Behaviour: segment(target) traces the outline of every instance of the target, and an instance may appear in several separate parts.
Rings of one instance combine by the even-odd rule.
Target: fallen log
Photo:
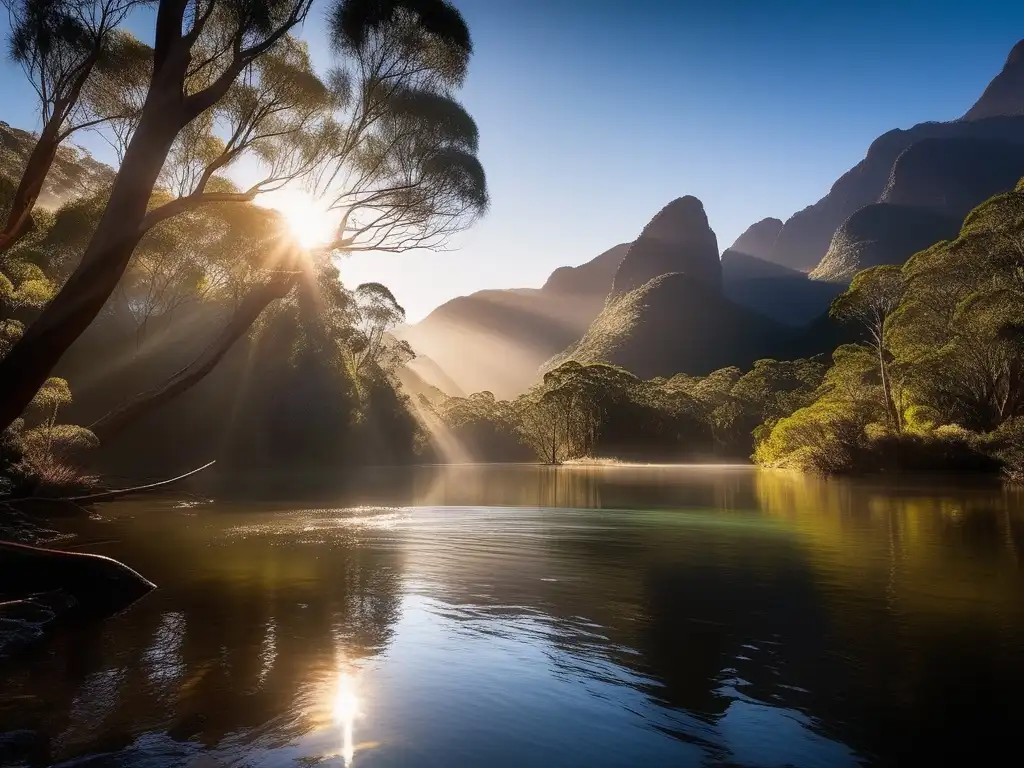
[[[156,588],[154,584],[126,565],[114,559],[100,555],[46,548],[0,541],[0,595],[19,596],[60,591],[74,598],[77,613],[89,616],[103,616],[117,611]]]

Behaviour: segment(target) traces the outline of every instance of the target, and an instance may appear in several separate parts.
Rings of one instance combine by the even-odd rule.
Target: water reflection
[[[334,718],[341,731],[342,737],[342,747],[341,754],[346,767],[352,765],[355,753],[355,745],[353,733],[355,719],[359,713],[359,698],[357,693],[356,678],[348,672],[342,672],[339,677],[333,703]]]
[[[101,552],[128,560],[162,586],[125,614],[73,637],[61,637],[17,665],[0,666],[0,732],[20,730],[16,748],[0,739],[0,764],[50,765],[92,757],[101,765],[287,764],[396,765],[651,764],[784,766],[981,762],[987,749],[1009,748],[1024,708],[1016,693],[1024,683],[1024,577],[1019,556],[1024,539],[1021,498],[1000,489],[852,484],[741,470],[495,468],[422,469],[390,477],[372,474],[342,495],[347,506],[249,503],[186,510],[158,504],[116,506]]]

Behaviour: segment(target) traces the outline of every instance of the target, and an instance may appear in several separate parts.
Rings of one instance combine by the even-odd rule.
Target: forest
[[[1014,480],[1024,479],[1024,222],[1024,184],[989,200],[968,215],[957,239],[936,243],[901,266],[885,265],[862,270],[831,306],[830,317],[845,326],[855,341],[812,358],[790,361],[762,359],[747,371],[727,367],[706,375],[640,380],[621,368],[603,364],[563,363],[516,401],[498,401],[487,391],[464,398],[419,395],[455,437],[475,454],[503,460],[522,459],[525,444],[539,460],[554,464],[587,457],[648,461],[754,460],[761,465],[827,474],[906,471],[1001,471]]]
[[[333,65],[325,75],[314,71],[306,44],[293,36],[310,12],[310,1],[159,3],[152,49],[127,31],[124,23],[140,4],[133,0],[63,1],[11,0],[9,53],[36,92],[43,126],[37,135],[0,125],[0,467],[1,481],[10,494],[65,493],[96,483],[95,471],[147,477],[215,458],[226,467],[303,467],[349,463],[401,463],[413,460],[422,435],[394,373],[414,352],[387,332],[405,316],[390,290],[377,283],[343,287],[336,260],[345,253],[437,249],[486,210],[489,201],[475,122],[455,98],[472,54],[469,32],[459,12],[446,3],[337,1],[327,10]],[[257,204],[262,193],[297,188],[322,201],[338,221],[330,241],[305,248],[278,211]],[[115,171],[74,146],[85,131],[97,132],[111,145],[119,161]]]
[[[1024,454],[1024,186],[989,200],[968,216],[957,239],[937,243],[900,266],[878,266],[859,272],[829,312],[854,342],[799,360],[762,359],[751,366],[644,380],[613,364],[564,361],[512,401],[484,392],[456,398],[424,383],[405,367],[417,351],[393,334],[405,312],[385,284],[343,285],[337,260],[349,253],[439,249],[486,211],[489,200],[476,123],[456,99],[473,49],[465,21],[447,2],[335,0],[328,15],[333,67],[317,74],[305,44],[292,35],[310,12],[309,0],[219,3],[160,2],[151,47],[125,30],[135,1],[8,0],[12,23],[9,51],[36,93],[43,126],[38,134],[0,126],[0,494],[29,495],[78,493],[99,483],[99,475],[146,476],[183,470],[214,458],[228,471],[289,470],[440,461],[741,461],[821,473],[966,469],[1022,476]],[[260,194],[301,187],[337,214],[337,232],[328,242],[303,245],[278,211],[258,204]],[[73,143],[86,130],[100,133],[117,154],[117,169],[99,162]]]

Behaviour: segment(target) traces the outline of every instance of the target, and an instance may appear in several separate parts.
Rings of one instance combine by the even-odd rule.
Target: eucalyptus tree
[[[357,381],[368,372],[378,371],[387,374],[414,356],[407,342],[395,340],[388,332],[405,320],[405,312],[387,287],[379,283],[365,283],[354,289],[351,307],[353,331],[345,345],[346,359],[353,378]]]
[[[257,63],[284,41],[309,11],[309,0],[240,0],[222,4],[211,0],[163,0],[158,4],[152,74],[147,94],[101,219],[79,263],[59,293],[0,364],[0,427],[8,425],[20,412],[64,352],[98,314],[115,289],[143,235],[160,222],[210,202],[247,201],[271,184],[292,180],[317,164],[320,190],[339,190],[334,205],[345,206],[335,250],[370,248],[391,250],[438,245],[487,206],[484,174],[475,156],[476,126],[445,90],[462,81],[471,48],[468,30],[458,12],[444,0],[336,0],[330,17],[336,48],[345,63],[328,78],[328,107],[343,112],[340,121],[321,116],[286,136],[249,127],[271,125],[281,112],[253,107],[252,96],[232,113],[230,92],[241,74],[257,72]],[[268,175],[255,190],[223,192],[214,187],[215,171],[231,163],[245,149],[266,152]],[[236,118],[237,138],[212,151],[175,153],[187,128],[192,136],[211,136],[200,123],[221,106]],[[203,168],[180,175],[179,197],[154,206],[149,200],[169,161],[179,168]],[[275,154],[275,146],[289,145],[292,151]],[[266,68],[259,78],[273,76]]]
[[[152,50],[118,26],[141,0],[2,0],[9,14],[9,51],[11,59],[19,65],[35,91],[42,125],[37,141],[27,159],[8,206],[0,237],[0,253],[10,248],[30,229],[32,212],[61,144],[77,131],[131,118],[148,75]]]
[[[337,2],[331,17],[338,63],[324,84],[312,73],[304,46],[288,38],[251,68],[259,78],[233,86],[219,105],[191,124],[170,151],[161,177],[173,198],[151,208],[139,226],[144,232],[209,204],[248,204],[259,194],[299,180],[331,199],[335,211],[343,207],[336,239],[311,251],[301,251],[285,238],[263,237],[263,257],[249,290],[206,351],[192,363],[149,392],[142,393],[93,426],[101,437],[112,435],[148,411],[199,382],[256,321],[267,306],[317,279],[324,261],[334,254],[368,249],[392,251],[442,247],[448,235],[467,226],[487,208],[486,178],[476,157],[477,129],[472,119],[448,92],[463,80],[471,48],[464,20],[447,2]],[[357,378],[370,369],[387,374],[414,356],[410,347],[385,335],[405,315],[385,287],[373,283],[356,289],[351,317],[355,325],[342,347]],[[219,173],[247,151],[261,159],[262,177],[245,191],[233,188]]]
[[[142,235],[151,195],[177,136],[196,119],[223,99],[239,75],[304,20],[312,0],[235,0],[229,3],[212,0],[162,0],[157,4],[151,74],[144,102],[128,141],[104,211],[80,261],[58,293],[0,363],[0,428],[5,428],[22,412],[64,353],[98,315],[117,286]]]
[[[897,311],[903,299],[906,285],[900,267],[885,265],[864,270],[856,275],[847,291],[835,299],[830,309],[830,315],[840,320],[859,323],[867,333],[876,356],[885,410],[889,427],[898,432],[902,426],[902,413],[896,404],[890,367],[892,353],[889,348],[890,332],[890,319]]]

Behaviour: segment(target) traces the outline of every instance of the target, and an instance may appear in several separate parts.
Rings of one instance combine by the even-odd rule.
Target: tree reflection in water
[[[192,765],[200,756],[221,762],[407,764],[430,760],[512,766],[536,760],[606,763],[842,765],[873,758],[882,763],[978,761],[980,745],[1007,747],[1024,712],[1015,692],[1024,686],[1024,573],[1019,560],[1024,534],[1021,497],[993,488],[939,490],[932,484],[899,487],[825,481],[753,470],[493,467],[420,469],[395,476],[373,475],[341,494],[349,508],[295,509],[295,505],[248,504],[185,512],[168,507],[118,505],[104,554],[122,557],[162,587],[115,620],[56,639],[16,665],[0,666],[0,730],[27,729],[35,734],[24,763],[46,765],[86,755],[109,755],[114,764]]]

